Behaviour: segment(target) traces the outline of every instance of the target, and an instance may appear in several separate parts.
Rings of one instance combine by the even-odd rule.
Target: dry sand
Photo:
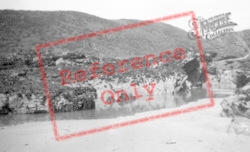
[[[141,151],[145,152],[149,151],[162,152],[229,152],[250,152],[250,136],[242,135],[228,134],[227,130],[231,120],[230,118],[222,118],[219,114],[221,110],[220,103],[222,99],[217,98],[215,101],[216,103],[214,107],[176,116],[169,117],[134,125],[84,136],[76,137],[62,141],[56,141],[53,134],[51,122],[35,122],[12,126],[0,127],[0,151],[7,152],[11,151],[15,152],[26,151],[40,151],[44,152],[55,151],[65,152],[74,151],[91,151],[100,152]],[[57,121],[58,129],[60,135],[71,133],[94,127],[103,126],[106,124],[110,124],[152,115],[175,109],[164,109],[162,110],[147,112],[126,117],[121,117],[113,119],[91,120],[70,120]],[[203,99],[198,102],[194,102],[180,108],[189,107],[195,105],[200,105],[203,103],[208,103],[209,99]]]

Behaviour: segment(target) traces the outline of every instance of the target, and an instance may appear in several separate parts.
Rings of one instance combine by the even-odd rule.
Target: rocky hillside
[[[154,82],[161,84],[160,88],[156,88],[157,100],[156,104],[151,104],[138,100],[132,103],[136,109],[149,110],[166,107],[170,107],[177,103],[165,103],[167,98],[174,98],[173,94],[183,93],[187,93],[191,86],[199,86],[205,81],[199,59],[196,41],[189,39],[186,32],[180,29],[164,23],[156,23],[147,26],[131,29],[57,46],[42,50],[43,65],[45,70],[51,96],[53,110],[60,112],[91,109],[97,109],[102,110],[115,108],[117,110],[124,108],[131,110],[128,104],[113,104],[109,106],[103,104],[100,100],[100,96],[101,92],[108,88],[114,91],[118,91],[124,87],[134,83],[140,86]],[[47,12],[35,11],[21,11],[1,10],[0,16],[0,113],[4,114],[11,113],[33,113],[48,112],[44,91],[37,59],[35,51],[35,46],[39,44],[70,37],[77,36],[133,23],[140,22],[136,20],[108,20],[87,14],[70,11]],[[109,76],[103,76],[98,80],[91,80],[67,86],[61,86],[61,79],[58,71],[65,69],[75,71],[80,69],[87,70],[93,62],[99,62],[101,67],[105,64],[110,63],[114,64],[122,58],[130,60],[133,57],[142,57],[151,53],[158,55],[162,52],[168,50],[172,51],[176,48],[182,48],[187,52],[187,56],[185,60],[176,60],[148,68],[143,68],[136,70],[131,68],[126,72]],[[240,32],[230,33],[211,41],[202,41],[207,61],[209,73],[216,76],[224,71],[236,67],[243,70],[248,70],[249,66],[249,60],[242,60],[235,62],[228,62],[228,59],[235,59],[247,56],[249,49],[249,30]],[[216,64],[222,61],[224,64]],[[97,74],[102,72],[97,70]],[[86,75],[90,75],[89,71]]]
[[[69,11],[58,11],[54,12],[36,11],[22,11],[2,10],[0,13],[0,54],[21,55],[27,58],[27,54],[31,56],[35,56],[35,45],[65,38],[72,37],[112,28],[139,22],[139,20],[108,20],[84,13]],[[125,58],[136,56],[143,56],[150,53],[154,53],[158,54],[165,50],[171,50],[177,48],[193,48],[193,51],[197,51],[197,46],[196,41],[189,39],[185,31],[167,24],[161,23],[156,23],[145,26],[122,31],[76,42],[65,45],[60,45],[50,50],[61,52],[80,52],[89,55],[105,57],[118,57],[116,54],[119,54],[119,57]],[[209,52],[214,52],[218,53],[217,59],[241,57],[247,54],[247,48],[250,44],[249,39],[249,30],[245,30],[245,31],[227,34],[211,41],[202,41],[204,51]]]
[[[0,43],[0,53],[4,54],[14,52],[22,54],[28,52],[34,55],[34,49],[36,45],[60,39],[82,35],[94,32],[139,22],[138,20],[110,20],[104,19],[88,14],[70,11],[47,12],[33,11],[15,11],[5,10],[0,12],[0,26],[1,30]],[[191,40],[186,35],[185,31],[169,25],[161,23],[157,23],[147,26],[126,30],[123,31],[96,37],[69,44],[56,47],[55,50],[59,49],[61,53],[67,51],[72,52],[76,52],[78,51],[88,55],[88,54],[96,56],[98,55],[104,57],[119,57],[115,54],[120,54],[120,57],[143,56],[150,52],[159,53],[167,49],[171,49],[188,46]]]

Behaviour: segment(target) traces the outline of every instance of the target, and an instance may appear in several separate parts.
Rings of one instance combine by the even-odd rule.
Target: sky
[[[197,17],[200,16],[206,19],[220,14],[225,13],[231,12],[230,20],[238,25],[234,28],[237,32],[246,29],[250,29],[250,10],[249,8],[250,4],[250,0],[208,0],[204,1],[200,0],[146,0],[123,0],[125,1],[117,0],[0,0],[0,10],[6,9],[23,10],[42,10],[47,11],[66,10],[70,10],[82,12],[94,15],[100,17],[108,19],[132,19],[147,20],[179,13],[184,12],[190,11],[194,11]],[[172,25],[173,25],[188,31],[191,29],[188,25],[190,18],[186,17],[165,22]]]

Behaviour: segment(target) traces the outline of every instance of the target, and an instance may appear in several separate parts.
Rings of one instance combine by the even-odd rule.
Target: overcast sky
[[[197,17],[200,16],[204,18],[208,18],[224,13],[230,12],[232,13],[230,17],[231,21],[236,23],[239,25],[234,29],[237,31],[246,29],[250,29],[250,0],[208,0],[204,1],[200,0],[150,0],[123,0],[125,1],[117,0],[62,0],[0,0],[0,9],[30,10],[72,10],[76,11],[83,12],[94,15],[104,18],[109,19],[138,19],[143,20],[152,19],[192,10],[194,11]],[[185,18],[181,19],[176,19],[166,23],[168,23],[188,31],[190,28],[188,25],[189,18]]]

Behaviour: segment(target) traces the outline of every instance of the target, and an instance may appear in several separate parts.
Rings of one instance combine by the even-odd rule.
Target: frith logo
[[[236,23],[230,21],[229,15],[231,15],[230,11],[229,13],[222,14],[212,17],[208,19],[205,19],[201,17],[195,18],[196,22],[196,24],[192,18],[189,22],[189,26],[192,28],[188,33],[188,35],[190,39],[195,39],[197,38],[195,33],[195,27],[198,27],[199,32],[201,37],[202,37],[205,39],[210,40],[215,38],[226,33],[228,33],[234,31],[233,27],[237,25]]]

